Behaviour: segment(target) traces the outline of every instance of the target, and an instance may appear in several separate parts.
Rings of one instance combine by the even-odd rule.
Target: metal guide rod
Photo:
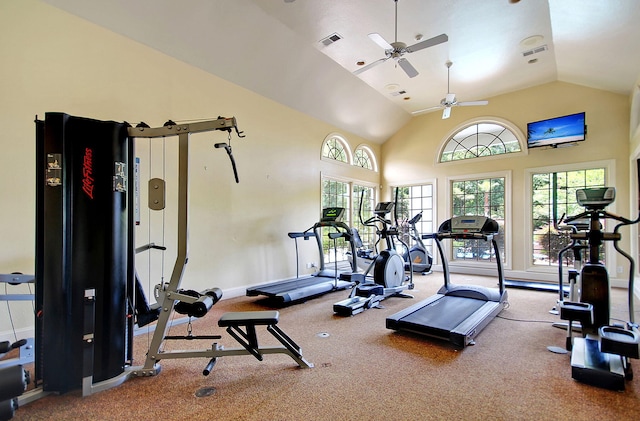
[[[169,325],[168,321],[173,309],[176,299],[183,298],[182,294],[174,294],[181,297],[172,297],[172,292],[176,292],[179,288],[186,264],[188,260],[188,203],[189,181],[189,134],[194,133],[221,130],[230,131],[234,128],[240,137],[240,133],[237,128],[235,117],[229,118],[220,117],[214,120],[183,124],[177,124],[173,125],[169,123],[162,127],[155,128],[143,127],[132,127],[127,131],[131,137],[153,138],[171,136],[178,136],[178,159],[179,163],[178,170],[178,237],[177,254],[170,282],[166,289],[168,293],[161,304],[161,310],[143,370],[154,370],[158,354]]]

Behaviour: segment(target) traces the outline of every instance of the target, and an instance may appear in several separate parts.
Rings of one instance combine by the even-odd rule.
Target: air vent
[[[334,33],[319,41],[322,45],[326,47],[342,39],[342,36],[336,33]]]
[[[523,52],[523,57],[528,57],[532,55],[540,53],[548,50],[547,45],[545,44]]]
[[[397,96],[406,94],[408,92],[405,90],[401,90],[399,91],[391,92],[390,95],[393,96]]]

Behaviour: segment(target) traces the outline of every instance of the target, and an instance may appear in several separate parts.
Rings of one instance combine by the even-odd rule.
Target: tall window
[[[369,227],[364,227],[360,222],[359,213],[359,203],[362,191],[364,194],[362,207],[363,221],[372,216],[376,198],[375,192],[375,188],[371,186],[364,186],[352,181],[343,181],[325,177],[322,181],[322,208],[333,206],[345,208],[345,217],[344,222],[350,227],[358,229],[360,236],[365,247],[373,246],[375,242],[375,232]],[[323,229],[322,235],[323,251],[326,262],[343,261],[347,259],[346,252],[350,251],[350,244],[342,238],[337,239],[334,247],[334,240],[327,238],[328,230]]]
[[[367,220],[372,217],[376,202],[375,188],[368,186],[353,184],[353,200],[354,206],[352,212],[352,227],[357,229],[364,248],[369,249],[373,249],[376,241],[376,234],[374,228],[362,225],[362,222]]]
[[[572,216],[580,213],[585,209],[578,205],[576,198],[576,189],[605,186],[605,167],[567,171],[533,173],[531,177],[532,205],[531,213],[532,227],[532,250],[531,263],[536,266],[558,266],[558,252],[564,247],[570,243],[569,231],[557,230],[555,226],[563,216]],[[564,254],[565,262],[573,267],[574,259],[573,253],[569,252]]]
[[[505,231],[506,200],[505,177],[492,177],[490,178],[472,179],[453,181],[451,186],[452,196],[452,216],[476,215],[488,217],[497,221],[500,227],[496,240],[503,262],[506,258],[504,245]],[[452,240],[453,254],[454,261],[495,261],[492,247],[489,242],[481,240]]]
[[[326,178],[322,181],[322,208],[331,207],[340,207],[345,208],[345,223],[350,226],[351,205],[350,183]],[[349,249],[348,245],[342,237],[334,241],[328,238],[328,233],[334,230],[330,228],[322,228],[321,234],[322,238],[323,250],[325,262],[332,262],[346,260],[345,254]]]
[[[519,133],[516,127],[510,128],[506,123],[488,122],[483,121],[468,125],[457,131],[449,138],[441,152],[440,158],[440,162],[446,162],[470,159],[481,157],[520,152],[522,151],[521,144],[516,133]]]
[[[398,199],[397,210],[398,220],[403,241],[411,247],[417,242],[411,236],[410,227],[406,222],[422,211],[422,216],[420,220],[416,225],[417,233],[413,233],[419,235],[434,232],[434,197],[433,184],[426,184],[422,185],[397,187],[397,195]],[[423,242],[428,252],[433,256],[433,246],[431,241],[424,240]],[[396,195],[395,188],[393,194]]]

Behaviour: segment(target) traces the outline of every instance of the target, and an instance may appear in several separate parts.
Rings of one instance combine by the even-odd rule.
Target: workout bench
[[[223,328],[243,347],[226,349],[215,341],[210,349],[195,351],[186,350],[170,351],[163,351],[152,345],[144,367],[135,370],[134,374],[138,376],[152,376],[159,372],[158,362],[163,359],[204,357],[211,359],[203,371],[203,375],[209,375],[219,357],[229,356],[252,355],[261,362],[266,354],[287,354],[302,368],[312,368],[313,364],[305,360],[300,347],[281,329],[277,325],[279,321],[279,311],[266,311],[229,312],[222,315],[218,321],[218,326]],[[181,299],[175,305],[175,310],[190,317],[203,317],[213,305],[219,301],[222,296],[222,291],[216,287],[199,293],[191,290],[187,291],[182,290],[169,294],[174,299]],[[283,346],[261,347],[259,344],[256,326],[266,326],[267,331],[280,342]],[[202,336],[192,335],[189,327],[187,336],[166,336],[162,338],[154,336],[154,340],[215,340],[222,338],[218,335],[206,335]],[[160,330],[156,329],[156,333],[163,331],[169,311],[165,311],[160,315],[159,322]]]
[[[226,313],[219,319],[218,324],[221,327],[226,327],[226,331],[244,347],[246,351],[262,362],[264,354],[283,353],[288,355],[296,361],[301,368],[310,368],[314,366],[303,358],[300,347],[287,335],[277,326],[279,319],[279,311],[249,311],[247,312],[232,312]],[[255,327],[259,325],[263,325],[267,326],[267,331],[271,333],[284,347],[272,347],[260,348],[259,345]],[[233,355],[242,355],[235,352]],[[243,326],[246,330],[241,330]]]

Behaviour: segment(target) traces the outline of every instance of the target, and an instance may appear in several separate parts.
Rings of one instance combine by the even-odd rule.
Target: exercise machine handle
[[[224,148],[226,151],[228,155],[231,162],[232,167],[236,183],[239,183],[239,179],[236,165],[235,160],[232,153],[232,149],[230,145],[226,143],[216,143],[214,148]]]

